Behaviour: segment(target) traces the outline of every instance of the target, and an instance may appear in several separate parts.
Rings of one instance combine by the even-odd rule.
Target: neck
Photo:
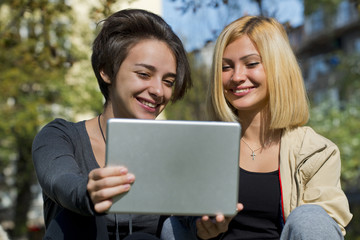
[[[104,105],[104,109],[102,113],[101,114],[101,118],[100,120],[102,128],[105,134],[106,130],[107,124],[108,119],[113,118],[114,118],[114,114],[111,102],[109,101]]]
[[[247,111],[243,111],[239,112],[239,121],[242,126],[242,137],[246,142],[251,143],[255,145],[259,145],[263,147],[267,145],[271,142],[279,141],[280,137],[281,129],[276,129],[274,130],[269,128],[270,124],[269,113],[268,115],[264,109],[262,111],[252,112]]]
[[[114,117],[114,115],[112,109],[111,104],[106,104],[102,113],[100,114],[99,115],[97,121],[98,119],[98,127],[100,131],[102,134],[102,138],[106,139],[107,125],[107,120]]]

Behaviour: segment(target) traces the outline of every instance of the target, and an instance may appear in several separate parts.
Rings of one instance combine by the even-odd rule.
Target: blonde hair
[[[212,78],[209,86],[208,103],[208,113],[212,120],[223,121],[238,121],[237,110],[230,105],[225,98],[222,81],[222,66],[223,52],[228,45],[240,37],[245,35],[250,39],[257,49],[260,54],[267,78],[269,98],[268,111],[270,114],[270,129],[277,129],[297,127],[303,125],[308,121],[309,115],[309,106],[307,96],[301,71],[296,58],[292,50],[285,30],[281,24],[272,18],[252,16],[245,16],[234,21],[224,28],[216,42],[213,58],[212,73]]]

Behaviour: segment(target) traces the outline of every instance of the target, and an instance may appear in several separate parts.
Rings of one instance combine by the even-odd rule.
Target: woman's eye
[[[222,67],[222,71],[227,71],[231,69],[231,66],[229,65],[223,65]]]
[[[142,72],[137,72],[137,74],[140,78],[145,79],[151,78],[150,77],[150,75],[146,73]]]
[[[165,84],[169,87],[172,87],[174,85],[175,81],[173,80],[163,80]]]
[[[257,66],[257,65],[261,63],[259,62],[250,62],[252,63],[248,63],[247,66],[249,68],[253,68]]]

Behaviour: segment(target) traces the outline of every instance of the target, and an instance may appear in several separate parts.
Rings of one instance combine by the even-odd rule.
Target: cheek
[[[225,72],[223,72],[222,75],[222,82],[223,86],[225,86],[229,84],[231,77],[231,73]]]
[[[166,104],[171,98],[173,93],[173,89],[171,88],[165,88],[164,93],[165,98],[166,100]]]
[[[262,79],[260,80],[264,82],[268,81],[266,79],[266,74],[263,67],[256,69],[254,72],[255,75],[259,77],[256,78],[260,79]]]

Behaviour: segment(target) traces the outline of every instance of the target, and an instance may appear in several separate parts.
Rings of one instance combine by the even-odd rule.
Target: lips
[[[231,91],[236,94],[240,94],[247,93],[256,87],[248,87],[246,88],[236,89],[232,89]]]
[[[232,91],[235,93],[244,93],[250,91],[251,88],[244,88],[242,89],[236,89]]]
[[[154,108],[158,105],[156,105],[155,104],[142,100],[140,100],[141,103],[149,107]]]
[[[137,99],[139,102],[147,107],[155,109],[159,104],[158,104],[155,102],[150,102],[145,99],[141,98],[137,98]]]

